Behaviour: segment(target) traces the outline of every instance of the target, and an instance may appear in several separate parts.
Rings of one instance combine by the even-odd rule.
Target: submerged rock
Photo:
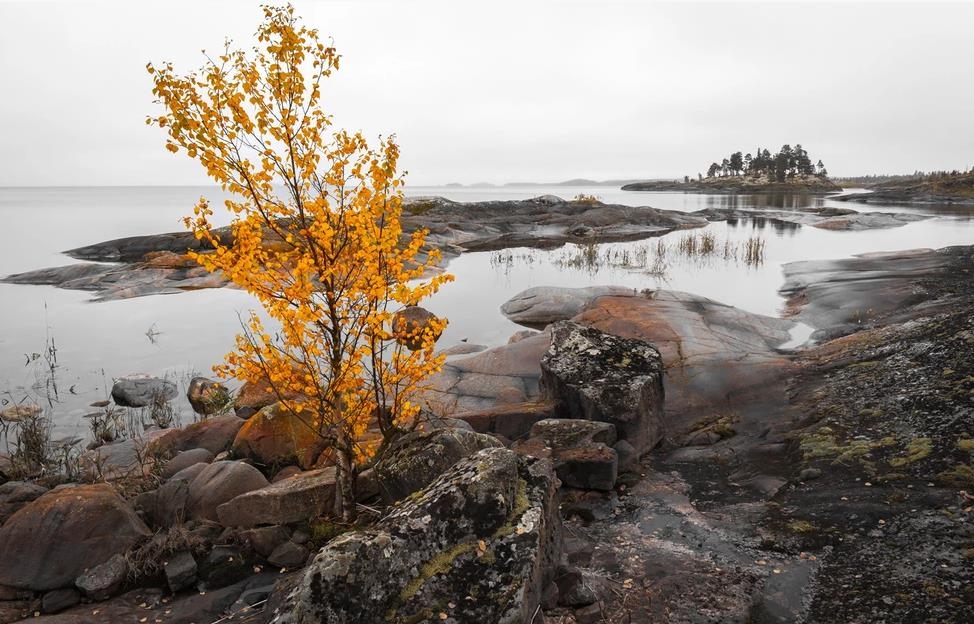
[[[614,424],[619,437],[628,441],[643,455],[659,442],[663,433],[663,369],[661,357],[655,347],[641,340],[620,338],[570,321],[562,321],[551,326],[551,345],[541,361],[542,376],[540,385],[542,396],[557,403],[560,416]]]
[[[536,614],[545,587],[552,581],[560,554],[561,536],[554,477],[549,462],[524,460],[506,449],[490,448],[463,459],[417,495],[398,504],[372,528],[337,537],[318,553],[282,606],[277,609],[274,621],[282,624],[404,622],[450,620],[460,623],[528,623]]]
[[[95,484],[59,488],[43,495],[16,512],[0,529],[0,584],[36,591],[42,591],[71,586],[84,571],[108,560],[114,555],[122,553],[151,531],[109,484]]]

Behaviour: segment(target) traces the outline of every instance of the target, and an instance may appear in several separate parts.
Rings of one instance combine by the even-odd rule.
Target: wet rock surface
[[[953,292],[962,293],[970,279],[970,250],[964,246],[937,250],[920,250],[867,254],[840,260],[794,262],[784,265],[785,283],[779,291],[788,298],[788,306],[797,319],[816,328],[813,338],[828,339],[878,325],[908,319],[917,315],[916,306],[923,305],[925,310],[931,313],[954,304],[949,296]]]
[[[614,286],[600,286],[580,288],[565,288],[540,286],[528,289],[517,294],[501,306],[501,311],[509,320],[523,325],[543,327],[557,321],[570,319],[582,311],[586,305],[596,298],[602,296],[629,296],[635,294],[633,289]]]

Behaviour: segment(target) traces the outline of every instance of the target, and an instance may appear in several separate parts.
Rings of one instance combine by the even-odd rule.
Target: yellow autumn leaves
[[[256,31],[257,46],[247,53],[229,46],[197,72],[178,76],[171,64],[147,65],[163,115],[146,119],[168,132],[167,149],[196,159],[233,199],[224,202],[233,219],[228,237],[213,231],[210,204],[202,197],[184,224],[213,250],[194,254],[198,262],[254,295],[279,328],[269,332],[254,313],[246,320],[244,331],[218,372],[249,381],[268,380],[287,411],[300,415],[333,445],[337,457],[343,512],[354,515],[354,497],[350,489],[357,463],[369,457],[382,442],[365,436],[367,429],[379,429],[386,440],[418,413],[416,397],[423,380],[440,368],[443,359],[433,354],[434,341],[446,322],[436,321],[422,329],[421,347],[412,352],[395,341],[390,330],[393,314],[403,307],[419,304],[453,277],[431,271],[440,258],[436,249],[424,254],[425,231],[407,233],[402,230],[402,179],[398,171],[399,148],[393,138],[380,139],[374,147],[359,133],[331,130],[332,120],[320,106],[320,82],[339,67],[337,50],[319,41],[317,31],[301,26],[291,7],[264,7],[265,20]]]

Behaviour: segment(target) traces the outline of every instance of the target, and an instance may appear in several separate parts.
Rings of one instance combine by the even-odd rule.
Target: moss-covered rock
[[[491,436],[457,428],[441,428],[426,432],[413,432],[399,439],[388,449],[374,466],[374,471],[381,495],[386,502],[390,504],[402,499],[425,487],[460,460],[481,449],[502,446],[498,440]]]
[[[641,455],[651,449],[663,436],[663,366],[659,351],[643,340],[621,338],[568,320],[551,325],[551,345],[541,360],[542,374],[540,384],[542,397],[557,402],[559,416],[614,424],[618,437],[629,441]]]
[[[561,538],[554,475],[549,462],[527,460],[503,448],[489,448],[463,459],[417,495],[399,503],[372,529],[345,534],[332,541],[317,555],[277,613],[276,622],[292,624],[452,621],[459,623],[526,623],[535,614],[545,585],[551,581],[560,554]]]

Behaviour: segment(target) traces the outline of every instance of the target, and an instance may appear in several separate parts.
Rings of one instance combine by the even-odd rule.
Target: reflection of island
[[[638,182],[622,186],[622,190],[635,191],[677,191],[686,192],[719,193],[790,192],[819,193],[837,192],[842,189],[829,179],[826,168],[820,159],[814,164],[805,149],[799,143],[793,148],[787,143],[773,156],[767,149],[758,148],[755,155],[738,151],[723,159],[721,163],[713,162],[708,169],[706,177],[699,172],[695,181],[686,175],[683,181],[652,181]]]
[[[801,227],[798,223],[789,222],[774,218],[760,217],[751,217],[749,218],[728,218],[725,220],[728,226],[735,228],[739,226],[742,228],[749,226],[753,229],[758,230],[763,230],[767,227],[770,227],[778,237],[789,236],[794,236]]]

